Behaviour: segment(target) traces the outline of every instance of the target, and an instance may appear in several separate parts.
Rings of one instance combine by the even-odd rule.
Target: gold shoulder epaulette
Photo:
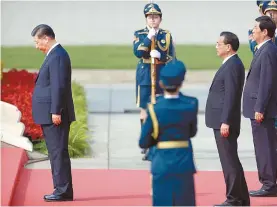
[[[163,33],[170,33],[170,31],[168,30],[161,29]]]
[[[138,34],[148,34],[148,30],[147,32],[145,28],[142,29],[141,29],[134,31]]]
[[[137,29],[139,30],[135,30],[135,32],[140,32],[144,30],[145,29]]]
[[[148,32],[144,32],[146,31],[142,32],[138,32],[138,34],[148,34]]]

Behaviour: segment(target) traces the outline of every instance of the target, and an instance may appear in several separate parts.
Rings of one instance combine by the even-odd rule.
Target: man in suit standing
[[[274,119],[277,114],[277,48],[272,41],[276,27],[276,25],[270,17],[266,16],[257,17],[253,32],[253,39],[258,43],[258,48],[253,59],[247,77],[243,97],[243,115],[251,120],[252,131],[257,165],[258,170],[259,180],[262,184],[262,189],[255,191],[250,191],[250,196],[257,197],[277,196],[276,174],[277,172],[277,161],[275,145],[277,139],[274,127]]]
[[[263,12],[266,14],[264,15],[270,16],[275,23],[276,27],[277,27],[277,0],[273,0],[269,2],[266,2],[263,6]],[[275,44],[276,46],[277,44],[277,29],[275,31],[275,35],[272,40]],[[277,117],[275,117],[275,123],[276,135],[277,133]],[[276,148],[277,149],[277,146],[276,144]],[[276,149],[276,152],[277,152],[277,150]]]
[[[55,34],[50,26],[42,24],[34,28],[31,34],[33,36],[36,48],[42,51],[46,56],[38,74],[36,81],[32,99],[32,112],[34,122],[41,125],[45,139],[49,155],[51,166],[54,187],[54,191],[52,194],[43,196],[45,201],[73,201],[73,192],[70,157],[68,151],[68,143],[70,127],[71,122],[75,121],[74,103],[73,103],[71,87],[71,64],[69,55],[66,51],[55,39]]]
[[[244,66],[240,59],[236,53],[239,48],[239,40],[237,36],[230,32],[222,32],[218,40],[216,47],[217,51],[217,55],[223,59],[222,65],[216,73],[209,91],[208,97],[206,105],[205,116],[206,126],[213,129],[219,155],[219,156],[223,171],[226,185],[226,194],[227,200],[221,204],[216,206],[227,206],[231,205],[236,206],[250,206],[250,201],[247,186],[242,166],[239,159],[237,149],[237,140],[240,134],[241,114],[241,99],[245,76],[245,71]]]

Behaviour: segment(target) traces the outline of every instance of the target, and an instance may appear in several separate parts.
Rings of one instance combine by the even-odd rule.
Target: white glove
[[[150,55],[152,58],[156,58],[160,59],[161,55],[161,53],[160,52],[156,50],[152,50],[150,53]]]
[[[156,32],[154,28],[151,28],[149,31],[148,35],[146,36],[151,40],[154,35],[155,37]]]

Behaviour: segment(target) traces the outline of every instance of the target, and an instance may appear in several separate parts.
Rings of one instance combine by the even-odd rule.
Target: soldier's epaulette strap
[[[139,42],[139,37],[137,37],[141,34],[145,32],[142,32],[145,30],[143,29],[138,29],[140,30],[136,30],[134,33],[134,40],[132,40],[136,43]],[[148,34],[148,32],[145,33]]]
[[[135,31],[135,32],[137,35],[144,34],[148,34],[149,33],[146,29],[145,31],[145,27],[144,29],[140,29]]]
[[[148,104],[148,109],[152,122],[153,126],[153,130],[152,137],[155,139],[157,139],[159,134],[159,125],[157,117],[154,109],[154,105],[152,104]]]
[[[139,42],[139,32],[143,30],[141,29],[137,30],[134,32],[134,38],[133,43],[135,44]]]
[[[141,37],[138,37],[142,34],[148,34],[148,31],[144,29],[139,29],[141,30],[136,30],[134,34],[134,41],[133,41],[135,44],[141,41],[142,42],[138,45],[137,50],[144,51],[148,52],[149,51],[148,44],[150,45],[151,44],[151,40],[147,40],[147,38],[143,40],[143,41],[139,39]]]
[[[139,35],[140,34],[147,34],[150,32],[147,30],[145,30],[145,27],[144,29],[140,29],[135,31],[135,33]],[[171,32],[168,30],[160,29],[160,33],[170,34],[171,36]]]
[[[148,34],[148,31],[143,31],[136,33],[139,35],[144,34]]]

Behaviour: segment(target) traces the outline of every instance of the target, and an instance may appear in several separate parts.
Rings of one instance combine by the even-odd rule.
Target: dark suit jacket
[[[277,114],[277,48],[271,40],[263,45],[258,49],[253,58],[247,77],[243,95],[243,115],[247,118],[254,119],[255,112],[259,112],[264,114],[265,118],[275,118]]]
[[[238,56],[234,55],[223,64],[216,73],[211,86],[209,92],[206,105],[205,116],[206,126],[210,128],[216,129],[220,129],[222,123],[230,125],[230,128],[235,128],[238,130],[240,129],[241,115],[241,99],[242,93],[245,77],[245,69],[243,64]]]
[[[45,59],[44,63],[41,67],[37,77],[32,99],[32,113],[34,122],[38,124],[52,124],[52,114],[61,114],[63,120],[67,120],[70,122],[75,121],[75,117],[74,106],[72,97],[71,82],[71,64],[69,56],[65,50],[61,45],[58,45],[52,49]]]

